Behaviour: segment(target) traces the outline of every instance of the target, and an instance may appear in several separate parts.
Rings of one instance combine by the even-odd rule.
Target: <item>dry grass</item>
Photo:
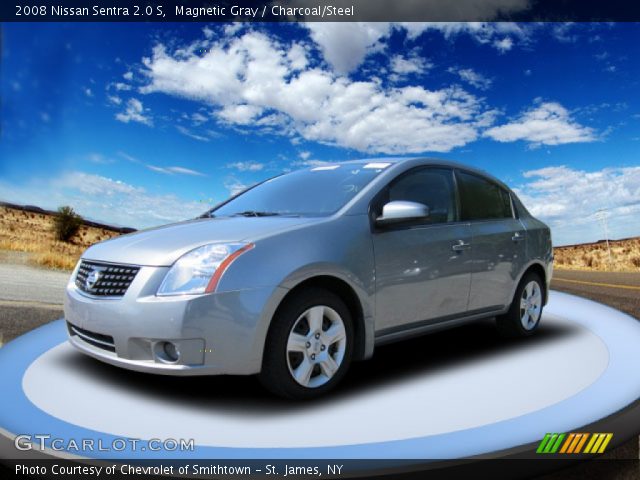
[[[69,243],[56,241],[54,231],[53,216],[48,214],[34,213],[0,206],[0,250],[27,252],[32,263],[48,268],[66,270],[72,270],[83,251],[94,243],[111,238],[120,234],[109,230],[83,225]],[[612,259],[609,263],[606,243],[602,242],[562,247],[555,247],[554,252],[555,258],[554,267],[560,269],[640,272],[640,237],[610,242]]]
[[[36,213],[0,206],[0,250],[7,250],[31,253],[30,261],[36,265],[54,269],[69,270],[73,269],[83,251],[92,244],[111,238],[120,234],[109,230],[83,225],[69,243],[56,240],[54,230],[54,217],[48,214]]]
[[[562,247],[555,247],[554,252],[554,267],[559,269],[634,272],[640,272],[640,237],[622,240],[610,241],[611,257],[610,261],[606,243],[602,242]]]

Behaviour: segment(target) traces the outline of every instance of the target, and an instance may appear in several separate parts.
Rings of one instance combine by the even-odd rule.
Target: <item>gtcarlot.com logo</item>
[[[194,451],[194,439],[159,439],[155,438],[147,440],[128,438],[115,438],[108,440],[88,438],[77,439],[69,438],[57,438],[47,434],[38,434],[32,435],[23,434],[15,436],[14,445],[17,450],[38,450],[42,451],[47,450],[80,452],[97,451],[110,452],[108,451],[120,452],[128,450],[135,451]]]
[[[612,433],[547,433],[542,440],[535,453],[542,454],[602,454],[608,445],[613,435]]]

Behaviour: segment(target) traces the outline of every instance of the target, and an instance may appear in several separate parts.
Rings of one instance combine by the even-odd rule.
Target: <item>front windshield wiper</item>
[[[278,216],[282,214],[275,212],[260,211],[248,210],[249,211],[238,212],[231,215],[232,216],[257,217]]]

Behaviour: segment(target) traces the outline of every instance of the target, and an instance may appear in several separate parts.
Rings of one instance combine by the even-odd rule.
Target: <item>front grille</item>
[[[118,297],[124,295],[138,272],[140,267],[124,265],[107,264],[96,262],[82,261],[75,279],[75,283],[78,289],[89,294],[97,296],[107,296]]]
[[[115,352],[115,345],[113,337],[106,335],[88,331],[80,328],[67,322],[68,329],[70,334],[78,336],[88,343],[97,347],[113,352]]]

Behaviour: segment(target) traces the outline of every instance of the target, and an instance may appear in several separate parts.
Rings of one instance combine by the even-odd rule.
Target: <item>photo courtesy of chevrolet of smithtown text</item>
[[[0,468],[7,478],[32,479],[343,479],[640,479],[640,6],[621,0],[429,0],[222,0],[203,3],[195,0],[20,0],[0,4]]]

